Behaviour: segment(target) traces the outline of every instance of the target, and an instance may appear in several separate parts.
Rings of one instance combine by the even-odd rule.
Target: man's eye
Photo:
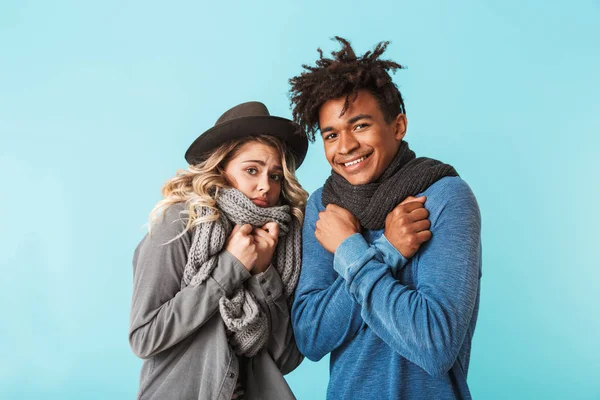
[[[369,126],[369,125],[365,123],[360,123],[362,124],[357,124],[354,128],[354,130],[360,130],[365,128]]]
[[[257,172],[258,171],[254,168],[247,168],[246,171],[247,172],[252,175],[255,175]]]
[[[337,137],[337,134],[335,133],[330,133],[325,136],[325,140],[329,140],[333,139]]]

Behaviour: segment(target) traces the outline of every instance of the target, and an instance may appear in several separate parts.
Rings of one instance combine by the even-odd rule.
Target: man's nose
[[[340,133],[340,137],[338,143],[338,153],[343,154],[348,154],[360,146],[360,143],[356,139],[352,133]]]

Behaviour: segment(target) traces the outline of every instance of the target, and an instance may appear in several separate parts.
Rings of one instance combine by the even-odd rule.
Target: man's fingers
[[[325,211],[334,211],[339,208],[342,208],[336,204],[330,203],[325,207]]]
[[[427,230],[422,230],[424,231],[421,231],[416,234],[417,240],[421,244],[431,239],[432,236],[431,231]]]
[[[427,219],[429,215],[429,211],[425,208],[417,208],[410,212],[409,216],[411,221],[415,222],[420,220]]]
[[[317,222],[322,220],[327,214],[327,212],[326,211],[322,211],[318,213],[318,218]]]
[[[414,196],[409,196],[406,198],[401,202],[398,204],[400,205],[415,201],[418,198]]]
[[[411,225],[411,229],[415,232],[419,232],[429,230],[430,226],[430,221],[427,219],[423,219],[416,222]]]
[[[333,212],[345,218],[347,217],[351,217],[353,216],[352,213],[344,208],[337,206],[331,210],[333,211]]]
[[[405,212],[409,213],[415,210],[420,208],[424,208],[424,204],[423,202],[415,201],[414,202],[410,202],[403,205],[402,204],[402,208]]]
[[[395,207],[390,213],[396,216],[398,216],[409,213],[415,210],[420,208],[424,208],[424,204],[422,202],[412,201],[414,202],[409,202],[404,204],[400,204]]]
[[[319,221],[328,221],[328,223],[336,223],[338,219],[346,220],[354,218],[352,214],[343,208],[332,204],[329,204],[326,209],[326,210],[319,212]]]
[[[411,202],[414,202],[425,203],[426,199],[426,196],[414,197],[416,196],[408,196],[407,198],[402,201],[399,205],[407,204]]]
[[[328,211],[334,213],[343,217],[346,218],[351,216],[354,217],[352,213],[346,209],[340,206],[331,203],[326,206],[326,212]]]

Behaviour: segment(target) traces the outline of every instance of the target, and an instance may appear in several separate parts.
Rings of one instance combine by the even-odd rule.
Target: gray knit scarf
[[[343,207],[359,219],[362,227],[372,230],[384,229],[387,214],[408,196],[414,196],[422,192],[438,180],[446,176],[457,176],[455,169],[451,166],[429,158],[416,158],[414,153],[409,147],[407,142],[402,141],[395,157],[379,179],[375,182],[361,185],[352,185],[344,178],[332,170],[331,176],[327,180],[322,191],[322,204],[326,206],[331,203]]]
[[[221,212],[218,220],[201,224],[196,227],[183,276],[182,287],[199,285],[206,281],[217,265],[217,258],[233,228],[234,224],[240,225],[247,224],[260,228],[268,222],[277,222],[279,226],[279,239],[271,263],[276,269],[282,279],[284,294],[288,301],[288,307],[291,306],[293,294],[300,274],[301,258],[301,227],[298,221],[290,215],[290,207],[286,205],[267,208],[258,207],[237,189],[219,189],[216,199],[217,207]],[[269,336],[268,318],[250,291],[241,286],[230,298],[221,297],[219,307],[220,313],[231,336],[229,340],[236,354],[252,357],[265,345]],[[205,207],[196,210],[200,216],[213,215],[215,211]]]

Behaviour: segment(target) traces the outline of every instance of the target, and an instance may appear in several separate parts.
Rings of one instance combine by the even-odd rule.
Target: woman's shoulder
[[[172,204],[165,209],[164,213],[164,219],[172,223],[176,223],[176,222],[180,221],[185,224],[187,224],[188,216],[188,208],[186,202],[179,202]]]
[[[153,262],[160,259],[162,253],[173,251],[173,249],[183,249],[184,255],[191,244],[192,231],[186,229],[188,219],[187,212],[187,208],[184,202],[171,204],[153,219],[149,226],[149,231],[141,240],[135,250],[133,261],[135,266],[141,258],[142,263]]]
[[[150,231],[152,236],[157,236],[161,238],[167,238],[170,240],[180,235],[185,231],[189,217],[189,212],[185,202],[180,202],[170,205],[159,214],[152,223]]]

